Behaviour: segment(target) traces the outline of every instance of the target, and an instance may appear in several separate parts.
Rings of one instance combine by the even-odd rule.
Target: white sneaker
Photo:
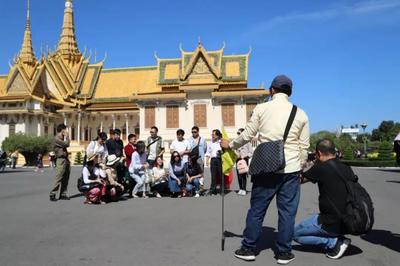
[[[196,193],[194,197],[197,198],[199,198],[200,197],[199,193]]]
[[[243,189],[241,195],[244,196],[248,193],[244,190]]]

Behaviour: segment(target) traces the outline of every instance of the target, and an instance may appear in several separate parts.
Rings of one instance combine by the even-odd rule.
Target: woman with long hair
[[[197,161],[197,156],[191,156],[188,161],[185,165],[185,173],[187,181],[186,186],[186,190],[189,196],[193,196],[197,198],[201,195],[199,194],[200,190],[200,180],[203,176],[203,172],[200,166]]]
[[[174,196],[181,197],[182,187],[184,187],[185,183],[185,164],[183,163],[181,155],[176,151],[174,151],[171,156],[171,160],[169,166],[169,174],[168,185],[173,197]]]
[[[136,144],[136,151],[132,154],[131,161],[129,168],[129,172],[131,177],[136,181],[136,184],[130,192],[129,194],[134,198],[138,198],[137,192],[141,191],[142,193],[142,197],[144,198],[148,198],[146,194],[146,189],[145,185],[146,173],[148,166],[145,150],[145,143],[142,141],[138,141]]]
[[[157,198],[162,198],[161,194],[167,193],[168,189],[168,173],[165,171],[162,157],[161,156],[157,156],[154,163],[154,167],[152,169],[152,176],[153,178],[151,186],[151,190],[155,193]]]
[[[87,147],[86,150],[86,157],[91,154],[97,154],[99,163],[105,163],[105,161],[108,155],[107,146],[106,148],[105,142],[107,139],[107,134],[104,132],[99,132],[98,135],[95,140],[91,141]]]

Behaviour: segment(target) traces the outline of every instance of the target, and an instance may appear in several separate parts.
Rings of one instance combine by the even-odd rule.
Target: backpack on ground
[[[345,209],[345,213],[341,213],[328,196],[329,201],[336,211],[341,219],[343,224],[345,234],[358,235],[362,235],[370,232],[373,226],[374,222],[374,212],[373,203],[370,196],[366,190],[358,182],[358,176],[353,173],[354,178],[350,180],[350,179],[345,178],[341,172],[332,161],[330,164],[340,178],[345,184],[347,192],[346,205]]]

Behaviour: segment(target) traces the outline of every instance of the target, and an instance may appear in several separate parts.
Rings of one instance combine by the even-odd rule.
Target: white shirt
[[[266,142],[279,140],[283,139],[284,131],[290,115],[293,104],[289,102],[287,94],[281,93],[273,94],[273,97],[271,101],[257,105],[250,120],[247,124],[244,131],[228,145],[235,150],[250,141],[258,134],[258,138],[261,143]],[[307,151],[310,146],[309,120],[306,114],[302,109],[298,108],[298,109],[284,146],[284,151],[286,163],[286,168],[280,173],[292,173],[301,170],[302,166],[307,161]]]
[[[146,139],[146,146],[148,146],[148,159],[151,160],[155,160],[158,155],[157,153],[157,149],[158,141],[162,141],[161,142],[161,149],[164,149],[164,142],[162,138],[155,142],[153,141],[156,139],[151,139],[150,137],[150,141],[148,144]],[[147,145],[152,144],[149,146]],[[159,138],[158,136],[157,138]]]
[[[158,169],[157,167],[153,167],[152,170],[154,178],[156,181],[160,179],[162,176],[164,180],[165,178],[166,180],[166,175],[165,177],[166,172],[164,168],[162,168]]]
[[[87,156],[89,156],[93,154],[97,154],[99,157],[99,162],[105,162],[105,159],[108,155],[108,151],[105,144],[103,145],[99,145],[99,143],[95,140],[96,141],[91,141],[87,147],[86,152]]]
[[[188,141],[184,139],[183,141],[174,140],[171,145],[170,148],[170,150],[176,151],[180,153],[186,150],[190,150],[191,149],[190,145]],[[184,163],[188,161],[188,156],[187,154],[182,157],[182,162]]]
[[[221,149],[220,142],[218,141],[214,142],[211,142],[207,147],[207,151],[205,155],[207,157],[215,158],[218,157],[218,151],[222,150]]]
[[[141,155],[136,151],[132,154],[131,163],[129,166],[129,173],[131,174],[144,173],[144,165],[146,162],[146,153],[142,153],[142,155]]]
[[[90,173],[87,167],[84,167],[82,172],[83,178],[83,180],[85,184],[89,184],[90,182]],[[101,169],[97,167],[95,167],[94,170],[94,175],[98,177],[96,178],[105,178],[106,176],[105,172]]]

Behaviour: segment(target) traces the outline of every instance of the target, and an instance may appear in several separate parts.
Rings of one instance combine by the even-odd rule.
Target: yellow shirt
[[[237,149],[254,138],[258,133],[258,139],[261,143],[283,139],[284,132],[293,105],[289,102],[287,94],[282,93],[273,94],[272,100],[268,102],[256,105],[250,120],[247,124],[244,131],[235,139],[229,144],[232,149]],[[284,147],[286,166],[280,173],[291,173],[301,170],[302,166],[307,161],[307,151],[310,145],[309,140],[309,123],[307,115],[302,109],[298,108],[293,123],[291,127],[286,141]]]

